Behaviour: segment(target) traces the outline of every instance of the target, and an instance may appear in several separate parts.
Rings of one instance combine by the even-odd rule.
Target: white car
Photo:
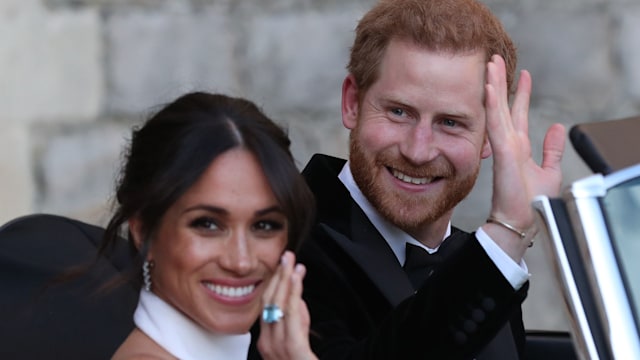
[[[533,206],[539,213],[544,232],[549,239],[548,248],[568,307],[572,336],[576,352],[581,359],[640,359],[640,117],[582,125],[573,128],[570,135],[573,145],[595,174],[568,185],[559,198],[539,197],[534,200]]]

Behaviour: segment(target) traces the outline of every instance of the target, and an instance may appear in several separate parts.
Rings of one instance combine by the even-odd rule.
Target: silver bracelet
[[[509,230],[514,232],[519,235],[521,239],[525,239],[526,237],[526,233],[520,230],[509,224],[496,219],[490,216],[486,221],[488,223],[493,223],[501,226]],[[533,244],[531,243],[529,247]]]

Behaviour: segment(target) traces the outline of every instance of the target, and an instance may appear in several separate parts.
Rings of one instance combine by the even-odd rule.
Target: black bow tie
[[[430,253],[425,249],[419,246],[410,243],[406,243],[406,258],[405,263],[403,267],[406,270],[413,270],[419,268],[423,268],[435,265],[442,261],[442,255],[438,252]]]
[[[419,289],[427,278],[432,274],[434,266],[435,267],[444,261],[457,249],[462,245],[464,236],[449,236],[440,246],[437,252],[429,254],[426,249],[406,242],[406,259],[403,267],[415,289]]]

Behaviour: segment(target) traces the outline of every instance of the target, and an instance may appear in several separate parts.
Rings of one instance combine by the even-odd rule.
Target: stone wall
[[[108,216],[107,201],[111,194],[120,153],[132,125],[139,123],[156,106],[188,90],[218,91],[250,98],[262,106],[266,113],[289,128],[297,161],[302,166],[315,151],[344,156],[347,152],[347,133],[340,124],[340,88],[355,23],[374,0],[2,0],[0,10],[0,223],[20,215],[36,212],[58,213],[102,225]],[[532,72],[534,83],[530,120],[535,154],[539,156],[543,132],[552,122],[570,124],[631,116],[640,112],[640,48],[635,43],[640,34],[640,4],[631,0],[486,0],[487,4],[498,14],[520,48],[520,66]],[[539,245],[526,255],[532,275],[531,295],[525,304],[525,320],[529,328],[566,328],[558,293],[543,250]],[[484,167],[476,189],[456,213],[456,225],[471,230],[483,222],[489,209],[491,177],[489,162]],[[567,183],[590,173],[570,147],[562,163]]]

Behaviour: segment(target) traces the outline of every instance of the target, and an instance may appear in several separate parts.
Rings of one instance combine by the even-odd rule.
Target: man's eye
[[[397,116],[403,116],[405,115],[405,111],[403,109],[399,108],[392,108],[391,111],[391,113]]]
[[[454,120],[450,119],[444,119],[442,124],[448,127],[455,127],[457,124],[458,123]]]
[[[215,220],[210,218],[202,217],[204,218],[199,218],[192,221],[191,226],[195,228],[208,230],[210,231],[214,231],[219,229],[219,227]]]

